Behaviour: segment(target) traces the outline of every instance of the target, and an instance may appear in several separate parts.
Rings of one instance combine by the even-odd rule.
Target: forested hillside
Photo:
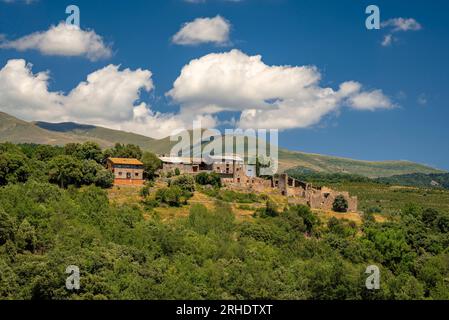
[[[61,147],[0,144],[0,299],[283,299],[449,299],[449,212],[410,204],[397,211],[382,222],[376,222],[372,212],[365,212],[360,224],[341,218],[321,219],[305,206],[277,207],[268,201],[265,208],[259,208],[248,221],[237,220],[229,202],[239,194],[220,196],[214,206],[207,208],[200,204],[191,205],[187,216],[169,220],[162,219],[155,208],[159,206],[184,206],[183,202],[170,202],[171,192],[176,189],[185,193],[203,192],[223,194],[213,177],[205,176],[193,182],[183,176],[170,177],[170,186],[157,195],[152,181],[139,194],[140,201],[121,203],[109,201],[107,189],[110,181],[101,164],[108,155],[146,158],[146,176],[151,180],[154,161],[135,146],[118,145],[108,150],[100,150],[94,143]],[[381,272],[381,290],[367,290],[365,286],[367,265],[379,265]],[[66,268],[70,265],[79,266],[81,273],[80,291],[70,291],[65,288]],[[256,201],[248,194],[241,202]]]

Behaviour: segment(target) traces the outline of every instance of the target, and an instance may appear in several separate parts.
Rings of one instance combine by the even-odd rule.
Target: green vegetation
[[[338,173],[323,173],[306,170],[302,168],[297,168],[285,171],[288,175],[298,180],[302,181],[306,181],[313,184],[313,185],[320,186],[336,183],[363,182],[375,182],[370,178],[354,174]]]
[[[174,207],[178,207],[184,204],[186,204],[186,202],[192,195],[193,194],[183,191],[180,187],[176,186],[172,186],[170,187],[166,187],[158,189],[155,196],[155,200],[159,203],[167,204],[168,205]]]
[[[306,206],[288,206],[280,208],[267,196],[225,190],[216,187],[196,185],[193,177],[181,175],[172,177],[168,187],[160,187],[160,181],[150,182],[141,190],[142,203],[116,203],[109,200],[107,191],[95,185],[106,154],[102,152],[100,158],[96,144],[71,145],[64,148],[3,144],[0,150],[0,299],[368,299],[449,299],[449,191],[444,190],[395,187],[373,182],[333,181],[330,187],[346,189],[359,196],[364,212],[362,225],[339,217],[323,221]],[[183,205],[196,189],[217,199],[215,206],[191,205],[185,216],[166,221],[161,219],[153,208],[160,206],[174,206],[173,210],[184,210]],[[70,265],[79,266],[81,273],[80,291],[65,290],[66,268]],[[365,289],[366,267],[375,264],[381,269],[381,290]],[[250,219],[239,223],[232,209],[235,203],[262,208]],[[139,150],[133,146],[121,146],[114,151],[130,154]],[[390,217],[382,223],[375,221],[374,213]]]
[[[237,223],[229,206],[221,202],[211,211],[200,205],[193,205],[188,216],[168,223],[160,221],[156,216],[144,220],[141,209],[134,206],[114,206],[109,204],[105,191],[95,186],[62,189],[55,185],[30,181],[24,184],[10,184],[0,189],[0,298],[6,299],[282,299],[449,299],[449,288],[446,279],[449,275],[448,234],[443,232],[447,226],[446,215],[439,212],[424,212],[415,208],[404,211],[399,221],[382,224],[367,222],[359,229],[352,223],[343,220],[331,219],[326,226],[305,206],[294,206],[276,216],[257,217],[251,222]],[[371,291],[364,289],[366,266],[376,264],[382,269],[381,290]],[[81,271],[81,287],[79,291],[65,290],[65,268],[69,265],[78,265]]]
[[[238,192],[231,190],[224,190],[216,188],[201,188],[200,191],[210,197],[215,198],[224,202],[235,203],[240,203],[247,204],[260,202],[265,199],[263,195],[258,195],[254,193],[246,193]]]
[[[169,181],[169,186],[174,186],[178,187],[184,192],[193,193],[195,190],[195,179],[190,175],[181,175],[174,178]]]
[[[341,213],[346,213],[348,210],[348,202],[343,195],[338,195],[335,199],[333,203],[333,211]]]
[[[437,173],[443,173],[443,171],[419,164],[406,161],[384,161],[380,162],[355,160],[321,155],[296,152],[281,149],[279,152],[280,166],[281,170],[285,170],[290,169],[290,173],[295,170],[301,173],[305,171],[307,172],[328,173],[338,173],[359,175],[371,178],[386,177],[396,175],[415,173],[422,173],[426,174]]]
[[[389,177],[379,178],[375,180],[381,183],[395,185],[410,186],[426,188],[440,188],[449,189],[449,173],[434,174],[430,174],[414,173],[415,174],[399,175]]]
[[[218,188],[221,188],[221,180],[220,176],[216,173],[215,172],[211,173],[202,172],[195,176],[196,183],[203,186],[209,185],[210,186]]]

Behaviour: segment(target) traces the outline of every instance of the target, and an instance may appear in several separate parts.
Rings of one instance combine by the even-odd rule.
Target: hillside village
[[[396,298],[395,291],[406,276],[413,283],[400,287],[401,297],[447,298],[449,214],[449,191],[444,189],[427,189],[384,184],[361,177],[349,176],[323,177],[324,184],[315,179],[283,174],[268,178],[258,175],[257,167],[247,165],[236,154],[199,160],[159,156],[131,144],[102,149],[94,142],[61,146],[0,143],[0,274],[11,280],[0,292],[0,298],[61,299],[121,299],[225,298],[245,299],[321,298],[324,291],[327,297],[361,299],[363,282],[360,276],[370,264],[374,263],[386,271],[385,292],[379,292],[379,298]],[[65,266],[73,264],[82,267],[87,286],[83,292],[63,292]],[[332,202],[342,198],[347,202],[343,210],[328,210]],[[299,292],[295,284],[304,282],[308,284]],[[424,267],[425,274],[412,271]],[[124,286],[124,279],[132,284]]]
[[[244,159],[237,155],[233,155],[210,156],[206,159],[168,156],[159,156],[162,166],[156,173],[160,178],[181,174],[194,176],[203,173],[214,173],[220,176],[222,186],[230,190],[241,192],[267,193],[277,193],[287,198],[289,204],[300,204],[309,206],[311,209],[332,210],[334,203],[339,196],[347,201],[347,212],[357,212],[358,204],[357,198],[344,191],[335,191],[327,187],[316,187],[311,184],[297,180],[284,173],[277,176],[267,177],[258,177],[256,165],[245,164]],[[143,185],[143,163],[136,159],[108,158],[107,167],[115,176],[114,185]]]

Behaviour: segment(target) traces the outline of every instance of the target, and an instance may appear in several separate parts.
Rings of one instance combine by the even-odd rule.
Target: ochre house
[[[144,177],[143,179],[144,170],[143,163],[137,159],[119,158],[108,158],[107,163],[107,169],[111,171],[114,175],[114,185],[144,185]]]

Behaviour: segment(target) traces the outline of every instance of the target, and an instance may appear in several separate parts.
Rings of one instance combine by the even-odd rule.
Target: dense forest
[[[0,299],[449,299],[449,213],[409,204],[385,222],[376,222],[372,212],[364,212],[361,225],[344,219],[321,220],[305,206],[291,206],[280,210],[267,201],[265,208],[259,209],[250,221],[237,221],[228,200],[239,195],[218,192],[221,186],[213,176],[203,176],[194,180],[175,174],[169,186],[154,193],[150,183],[141,190],[142,204],[114,204],[109,201],[107,191],[114,178],[103,166],[108,156],[140,158],[144,162],[146,178],[151,180],[159,164],[155,156],[131,145],[116,145],[113,149],[102,150],[92,142],[61,147],[0,144]],[[188,216],[165,222],[152,208],[161,205],[182,206],[194,190],[201,188],[220,195],[213,209],[197,204],[191,206]],[[81,285],[79,290],[70,291],[65,288],[66,268],[70,265],[80,266]],[[381,272],[380,290],[367,290],[365,269],[370,265],[377,265]],[[252,201],[249,195],[242,200]]]

